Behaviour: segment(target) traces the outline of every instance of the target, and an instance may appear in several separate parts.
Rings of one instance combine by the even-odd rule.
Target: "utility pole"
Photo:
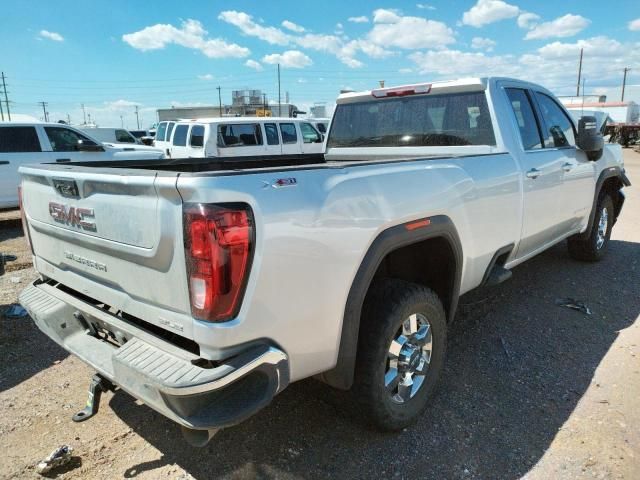
[[[3,122],[4,120],[4,113],[2,105],[2,101],[0,99],[0,118]]]
[[[282,116],[281,109],[281,90],[280,71],[280,65],[278,62],[277,66],[278,82],[278,117]]]
[[[121,128],[124,128],[123,117],[123,115],[120,115],[121,123]]]
[[[263,98],[263,110],[265,114],[266,117],[266,94],[264,93],[262,94]]]
[[[139,114],[139,108],[136,104],[135,108],[135,112],[137,123],[137,127],[138,131],[140,129]]]
[[[81,106],[83,113],[83,124],[86,125],[87,123],[86,113],[84,103],[82,103]]]
[[[580,96],[580,92],[581,72],[582,68],[583,52],[583,48],[581,48],[579,62],[578,76],[577,85],[577,91],[576,96]],[[583,94],[584,96],[584,92],[583,90]]]
[[[71,122],[70,115],[67,113],[67,122],[70,126]]]
[[[625,88],[626,84],[627,72],[632,69],[625,67],[624,69],[624,73],[622,87],[621,98],[621,102],[625,101],[624,100]]]
[[[9,102],[7,92],[4,72],[2,72],[1,75],[5,100],[5,102],[7,110],[8,120],[11,121],[11,117],[10,110]]]
[[[222,109],[221,92],[221,88],[219,85],[216,89],[218,90],[219,102],[219,116],[222,117]]]
[[[44,121],[46,122],[50,121],[48,119],[48,114],[46,110],[46,105],[47,107],[48,102],[47,102],[42,101],[37,103],[42,106],[43,110],[44,117]]]

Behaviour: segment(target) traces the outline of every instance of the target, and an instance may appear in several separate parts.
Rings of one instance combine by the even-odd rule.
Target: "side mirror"
[[[578,123],[578,137],[576,141],[578,147],[587,154],[587,158],[591,161],[596,161],[601,158],[604,146],[604,139],[597,127],[597,119],[593,116],[583,116]]]
[[[101,152],[105,150],[102,146],[90,141],[88,141],[78,140],[77,146],[77,150],[79,151],[94,152]]]

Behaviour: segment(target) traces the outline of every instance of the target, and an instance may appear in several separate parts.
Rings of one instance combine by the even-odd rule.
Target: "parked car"
[[[283,155],[319,154],[323,152],[322,136],[308,121],[294,118],[259,117],[231,117],[194,120],[185,120],[176,122],[172,131],[168,148],[169,155],[174,158],[234,157],[264,155]]]
[[[18,168],[22,165],[30,163],[111,160],[130,159],[156,159],[163,158],[162,151],[142,146],[106,144],[75,128],[57,123],[0,123],[0,208],[8,208],[18,206],[18,198],[17,189],[19,182]]]
[[[125,129],[121,128],[103,128],[105,127],[87,128],[79,127],[78,129],[103,143],[118,144],[142,144],[142,142]]]
[[[475,288],[508,280],[512,268],[565,239],[572,258],[596,262],[607,253],[611,232],[624,202],[623,186],[628,186],[619,145],[604,144],[593,117],[574,122],[567,111],[547,89],[529,82],[503,78],[475,78],[343,94],[338,99],[323,158],[310,156],[306,163],[286,155],[241,159],[193,159],[180,162],[116,162],[98,167],[89,163],[22,166],[25,219],[40,278],[21,293],[20,301],[43,332],[98,372],[98,384],[106,379],[179,424],[190,443],[203,445],[216,429],[237,424],[261,409],[290,383],[313,376],[334,387],[352,391],[366,420],[385,430],[399,430],[414,422],[427,406],[444,366],[448,326],[455,316],[459,296]],[[289,119],[271,119],[272,133],[255,120],[226,119],[215,122],[179,122],[172,135],[187,146],[196,139],[195,148],[250,149],[283,139]],[[56,182],[66,182],[67,190],[56,189]]]
[[[153,132],[146,130],[131,130],[130,132],[135,138],[139,140],[140,143],[145,145],[152,146],[155,135],[155,131]]]

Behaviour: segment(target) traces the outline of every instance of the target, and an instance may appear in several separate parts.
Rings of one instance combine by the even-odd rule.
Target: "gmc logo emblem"
[[[94,210],[92,209],[69,206],[54,202],[49,202],[49,212],[51,216],[55,221],[87,230],[96,231],[96,226],[95,221],[90,219],[94,217]]]

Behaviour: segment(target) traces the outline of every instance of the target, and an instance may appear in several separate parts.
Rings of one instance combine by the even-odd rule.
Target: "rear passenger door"
[[[511,88],[507,86],[505,90],[513,114],[512,121],[516,132],[519,132],[520,148],[513,152],[518,158],[523,177],[523,206],[522,233],[516,256],[522,258],[533,254],[556,239],[558,235],[558,224],[562,221],[561,207],[563,172],[562,168],[563,156],[555,149],[546,149],[542,135],[540,121],[536,114],[534,99],[530,90],[519,88]]]
[[[298,134],[295,122],[280,122],[279,125],[280,132],[282,140],[282,154],[301,154],[302,152],[301,143],[298,138]]]
[[[0,208],[12,207],[18,205],[17,189],[20,182],[20,177],[17,169],[22,165],[43,162],[48,160],[47,155],[42,153],[41,145],[36,128],[32,126],[0,126]]]
[[[280,138],[278,131],[278,127],[276,123],[264,123],[265,139],[268,151],[275,154],[282,154],[282,148]]]

